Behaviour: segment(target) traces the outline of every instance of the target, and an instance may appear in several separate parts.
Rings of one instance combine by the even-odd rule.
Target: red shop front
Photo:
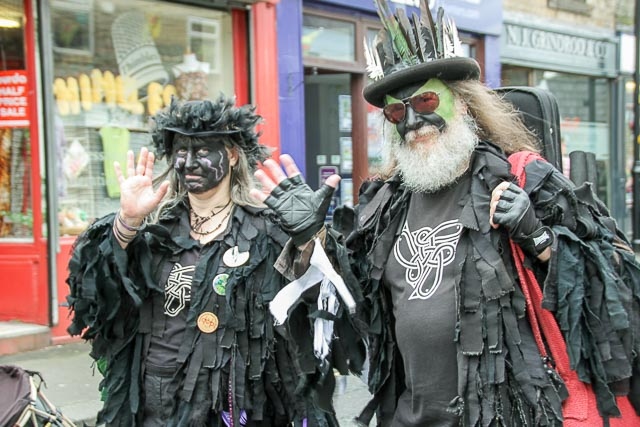
[[[74,0],[0,0],[0,16],[11,18],[15,23],[0,21],[0,46],[7,54],[0,59],[0,242],[0,331],[12,325],[34,324],[48,327],[50,342],[67,341],[68,310],[65,304],[67,292],[66,277],[70,251],[77,236],[95,219],[118,208],[119,190],[111,166],[114,160],[121,161],[127,150],[138,152],[141,147],[150,145],[147,127],[148,117],[165,106],[173,95],[185,99],[215,98],[220,93],[235,94],[239,103],[254,103],[265,120],[262,130],[262,143],[279,149],[277,68],[275,2],[243,0],[226,3],[220,2],[186,1],[117,0],[97,2]],[[33,18],[36,13],[43,18],[35,28]]]

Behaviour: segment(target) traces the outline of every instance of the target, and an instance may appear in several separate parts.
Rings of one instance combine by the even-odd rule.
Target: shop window
[[[302,41],[303,56],[329,60],[346,61],[355,61],[355,23],[328,18],[314,15],[304,14],[303,18]]]
[[[561,122],[561,146],[563,157],[563,173],[571,178],[571,164],[569,158],[574,151],[581,151],[594,153],[596,157],[597,169],[597,182],[593,183],[597,194],[606,204],[610,205],[611,184],[609,180],[611,173],[610,133],[611,118],[609,113],[611,109],[610,90],[607,79],[550,71],[532,70],[533,85],[548,90],[554,94],[558,102],[559,111]]]
[[[27,128],[0,128],[0,238],[12,237],[23,238],[32,236],[33,222],[31,203],[30,182],[31,162],[30,151],[30,134]]]
[[[198,17],[189,17],[188,22],[188,32],[190,52],[194,53],[197,58],[201,58],[204,63],[208,64],[211,72],[216,74],[220,73],[221,54],[220,41],[220,22],[217,20],[206,19]]]
[[[54,49],[59,52],[64,52],[72,54],[93,55],[94,49],[94,43],[93,2],[90,0],[67,0],[63,1],[53,1],[51,5],[51,11],[53,27],[52,28],[52,38]]]
[[[530,86],[530,70],[525,68],[511,66],[509,65],[504,65],[502,69],[502,79],[501,86]]]
[[[30,119],[27,107],[27,94],[30,83],[26,71],[25,42],[24,36],[22,0],[2,1],[0,3],[0,239],[17,238],[33,238],[33,228],[31,181],[31,141],[29,127]]]
[[[502,70],[502,86],[535,86],[549,91],[557,98],[561,128],[561,149],[564,174],[571,179],[571,152],[582,151],[595,154],[597,167],[597,182],[593,183],[597,196],[606,204],[612,206],[611,193],[618,190],[612,189],[611,177],[613,173],[611,163],[611,93],[608,79],[566,73],[505,65]]]
[[[72,0],[56,0],[51,3],[54,74],[52,84],[56,113],[56,142],[60,234],[74,235],[84,230],[91,221],[117,209],[119,205],[119,188],[113,169],[113,161],[125,164],[127,150],[137,153],[144,146],[152,148],[148,130],[149,118],[170,103],[172,97],[187,100],[215,98],[220,92],[230,95],[234,94],[234,85],[232,20],[229,12],[148,0],[76,1],[84,5],[69,9],[77,2]],[[155,165],[158,172],[167,168],[164,158]],[[82,55],[86,50],[92,50],[94,55]]]
[[[623,222],[625,226],[623,230],[628,236],[633,235],[632,225],[633,191],[633,181],[632,170],[635,162],[634,141],[634,105],[633,101],[635,89],[635,81],[630,77],[623,77],[624,81],[624,120],[623,137],[625,176],[625,214]]]

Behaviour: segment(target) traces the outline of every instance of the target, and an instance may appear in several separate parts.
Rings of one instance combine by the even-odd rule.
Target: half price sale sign
[[[28,80],[26,70],[10,70],[8,71],[0,71],[0,127],[29,127],[30,121],[28,103]]]

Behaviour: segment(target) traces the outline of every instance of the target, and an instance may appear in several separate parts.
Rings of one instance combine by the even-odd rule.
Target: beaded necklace
[[[193,233],[201,236],[205,236],[213,233],[218,230],[229,216],[232,209],[229,209],[224,217],[220,221],[217,226],[212,229],[208,231],[202,231],[203,226],[205,223],[213,218],[224,210],[228,208],[231,203],[231,198],[226,204],[217,211],[213,210],[210,215],[204,217],[199,215],[192,210],[194,209],[190,209],[190,214],[192,218],[190,222],[190,228]]]

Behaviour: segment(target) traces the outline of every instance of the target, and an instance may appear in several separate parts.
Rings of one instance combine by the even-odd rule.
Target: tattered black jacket
[[[204,245],[201,249],[191,288],[191,301],[183,344],[178,356],[179,367],[171,383],[176,402],[171,425],[205,425],[211,411],[229,410],[228,383],[233,389],[233,412],[236,418],[242,408],[247,411],[252,426],[283,426],[294,420],[298,426],[306,416],[309,426],[323,426],[333,422],[333,415],[316,412],[296,391],[299,386],[297,362],[292,356],[293,352],[281,335],[283,329],[275,327],[267,305],[286,282],[273,265],[288,237],[261,211],[236,206],[229,230],[221,242]],[[92,341],[92,357],[106,364],[105,377],[101,384],[105,401],[98,418],[99,423],[128,427],[139,425],[142,402],[141,384],[145,339],[152,330],[150,311],[154,296],[163,298],[164,290],[157,278],[164,265],[198,243],[189,238],[189,215],[185,204],[165,213],[158,224],[147,225],[128,246],[126,251],[121,249],[112,232],[113,214],[98,220],[77,240],[69,266],[70,304],[74,317],[68,332]],[[220,323],[218,330],[210,334],[200,333],[195,321],[201,312],[210,310],[213,291],[212,282],[225,251],[234,246],[250,254],[248,263],[230,270],[226,291],[226,303],[215,307]],[[221,424],[219,415],[212,421],[214,426]]]
[[[449,408],[459,415],[463,426],[494,425],[520,426],[562,425],[561,401],[566,397],[566,390],[551,361],[542,361],[525,316],[525,302],[515,271],[506,230],[490,228],[488,213],[491,192],[502,180],[513,181],[508,161],[497,147],[484,142],[479,145],[472,159],[470,192],[460,203],[463,208],[460,220],[464,227],[460,246],[467,250],[458,287],[456,338],[458,353],[458,394]],[[554,312],[567,342],[571,364],[583,381],[592,383],[596,392],[600,413],[605,417],[618,415],[614,393],[628,394],[636,409],[640,409],[639,358],[640,271],[637,262],[603,206],[593,196],[588,185],[578,189],[548,163],[536,161],[528,164],[525,190],[529,193],[539,218],[553,229],[556,237],[550,262],[544,264],[528,260],[544,287],[545,308]],[[411,194],[398,177],[385,181],[371,181],[364,184],[353,217],[347,209],[336,212],[334,227],[348,238],[350,270],[343,258],[337,263],[346,277],[357,277],[365,299],[358,314],[368,326],[367,335],[370,363],[368,383],[374,398],[358,419],[368,425],[375,411],[379,426],[390,426],[397,401],[404,388],[402,361],[394,338],[394,319],[389,290],[383,281],[385,264],[405,218]]]

